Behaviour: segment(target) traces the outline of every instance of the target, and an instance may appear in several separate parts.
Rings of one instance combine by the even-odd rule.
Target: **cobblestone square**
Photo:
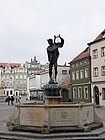
[[[81,132],[81,133],[77,133],[75,135],[76,136],[76,139],[79,139],[80,136],[80,139],[87,139],[87,138],[90,138],[93,139],[93,138],[95,139],[96,138],[98,139],[99,138],[99,139],[104,139],[105,136],[105,107],[97,107],[97,108],[95,108],[96,114],[102,119],[104,126],[104,127],[100,128],[99,129],[91,131],[93,131],[88,133],[88,132],[86,133]],[[12,105],[10,105],[8,106],[7,102],[5,102],[4,103],[2,102],[2,103],[0,103],[0,131],[1,133],[11,133],[10,131],[8,131],[7,122],[9,120],[9,118],[13,114],[13,111],[14,111],[14,105],[12,106]],[[30,102],[30,101],[25,100],[25,97],[23,97],[21,102]],[[74,135],[74,133],[68,133],[68,135],[70,135],[70,137],[71,137],[71,135]],[[28,134],[26,132],[20,132],[21,134]],[[95,137],[95,134],[97,134],[100,133],[99,136]],[[86,134],[88,137],[85,137],[84,136],[82,137],[82,135]],[[75,139],[75,137],[74,136],[71,138],[70,139]],[[54,138],[54,140],[59,139],[59,138]],[[65,137],[64,139],[66,140],[66,139],[69,139]],[[14,134],[18,132],[11,132],[14,133]],[[79,137],[76,136],[76,135],[79,135]],[[60,138],[60,139],[63,139],[63,138]],[[1,139],[2,137],[0,137]],[[102,132],[102,135],[101,132]],[[89,136],[88,136],[89,133]],[[81,135],[81,138],[80,135]],[[64,134],[65,135],[65,133]],[[93,136],[94,135],[94,137]],[[32,101],[31,102],[32,102]],[[33,134],[32,134],[33,135]],[[54,135],[54,134],[53,134]],[[55,134],[56,135],[56,134]],[[59,135],[60,135],[60,134]],[[67,135],[67,134],[66,134]],[[101,134],[101,135],[100,134]],[[48,138],[47,138],[48,139]],[[52,138],[53,139],[53,138]]]

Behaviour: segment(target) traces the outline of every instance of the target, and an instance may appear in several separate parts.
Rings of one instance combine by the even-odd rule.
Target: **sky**
[[[0,0],[0,63],[10,62],[13,63],[23,63],[32,59],[33,59],[35,55],[37,59],[40,63],[44,64],[48,62],[46,49],[48,45],[47,39],[51,38],[53,39],[55,35],[61,35],[64,39],[64,47],[59,49],[60,55],[57,63],[62,65],[66,62],[67,64],[73,59],[82,51],[89,46],[86,44],[92,41],[105,29],[105,0]]]

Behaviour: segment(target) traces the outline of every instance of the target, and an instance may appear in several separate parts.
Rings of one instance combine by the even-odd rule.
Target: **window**
[[[72,80],[75,80],[75,72],[72,72]]]
[[[13,93],[12,89],[11,91],[10,89],[10,95],[14,94]]]
[[[24,75],[24,79],[28,78],[26,77],[28,76]]]
[[[7,96],[9,95],[9,91],[6,92]]]
[[[22,75],[20,75],[20,79],[22,79]]]
[[[10,86],[12,87],[13,85],[11,82]]]
[[[23,69],[19,69],[19,72],[24,72],[24,70]]]
[[[31,66],[31,64],[27,64],[27,67],[30,68]]]
[[[86,68],[85,71],[85,78],[88,78],[88,68]]]
[[[3,79],[6,79],[6,77],[7,76],[3,75]]]
[[[18,79],[18,75],[16,75],[15,78]]]
[[[80,64],[81,66],[83,63],[83,61],[81,61]]]
[[[102,76],[105,76],[105,66],[102,66],[101,71],[102,69]]]
[[[87,99],[88,99],[88,87],[84,87],[84,98]]]
[[[6,78],[9,79],[9,75],[8,74]]]
[[[102,99],[105,100],[105,88],[102,88]]]
[[[11,79],[12,81],[13,77],[12,75],[8,77],[10,78],[8,79]]]
[[[62,74],[67,74],[67,70],[62,70]]]
[[[101,50],[101,55],[102,57],[105,56],[105,47],[102,47]]]
[[[78,63],[76,63],[77,68],[78,67]]]
[[[93,68],[93,76],[96,77],[98,76],[98,67],[94,67],[96,68]]]
[[[16,92],[16,96],[18,96],[18,92]]]
[[[105,33],[103,33],[103,39],[105,37]]]
[[[79,71],[76,71],[76,78],[78,81],[79,77]]]
[[[93,56],[94,60],[96,58],[98,58],[98,50],[96,49],[94,50],[93,51]]]
[[[80,77],[82,80],[83,76],[83,70],[81,70],[80,73]]]
[[[78,98],[82,98],[82,88],[80,86],[78,89]]]
[[[88,60],[85,60],[85,63],[88,63]]]
[[[77,90],[75,86],[73,89],[73,98],[77,98]]]
[[[28,71],[29,74],[31,74],[31,71]]]
[[[73,65],[72,63],[72,67],[75,67],[74,63]]]

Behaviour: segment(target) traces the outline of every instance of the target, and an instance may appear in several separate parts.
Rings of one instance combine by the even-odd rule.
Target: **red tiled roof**
[[[62,85],[65,89],[66,88],[70,87],[71,83],[65,82],[63,82]]]
[[[77,56],[70,62],[69,61],[69,65],[70,63],[75,61],[80,60],[82,59],[90,56],[89,51],[89,47],[86,48],[86,49]]]
[[[105,33],[105,28],[96,38],[94,41],[98,41],[98,40],[102,39]]]
[[[103,37],[105,34],[105,28],[96,38],[95,40],[87,44],[90,45],[99,41],[103,39]],[[104,36],[104,38],[105,38],[105,37]]]
[[[22,64],[17,63],[0,63],[0,67],[4,67],[8,65],[9,64],[9,66],[14,67],[18,67]]]

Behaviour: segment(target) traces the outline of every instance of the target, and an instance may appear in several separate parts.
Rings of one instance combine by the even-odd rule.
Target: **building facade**
[[[96,105],[105,106],[105,30],[103,30],[96,38],[95,40],[89,43],[88,44],[90,48],[91,64],[91,86],[92,102],[94,102]]]
[[[70,65],[70,81],[71,85],[72,101],[74,102],[91,102],[91,74],[90,69],[91,71],[90,67],[91,65],[90,56],[89,47],[87,48],[76,57],[69,63]]]
[[[21,64],[17,64],[11,63],[12,64],[8,63],[0,63],[1,74],[0,78],[1,76],[1,83],[4,89],[4,94],[7,96],[12,96],[14,93],[14,69],[15,67],[19,67],[20,65]]]
[[[2,86],[4,90],[4,94],[7,96],[12,96],[18,94],[16,95],[23,94],[27,91],[27,71],[25,67],[23,65],[15,63],[0,63],[0,73],[1,71],[0,76],[1,86]]]
[[[21,95],[27,94],[27,69],[24,64],[22,64],[18,67],[14,68],[14,88],[15,94],[16,96],[20,94]]]
[[[64,64],[65,65],[58,65],[57,67],[58,73],[57,77],[57,81],[60,85],[64,83],[70,83],[70,67],[68,65]]]

